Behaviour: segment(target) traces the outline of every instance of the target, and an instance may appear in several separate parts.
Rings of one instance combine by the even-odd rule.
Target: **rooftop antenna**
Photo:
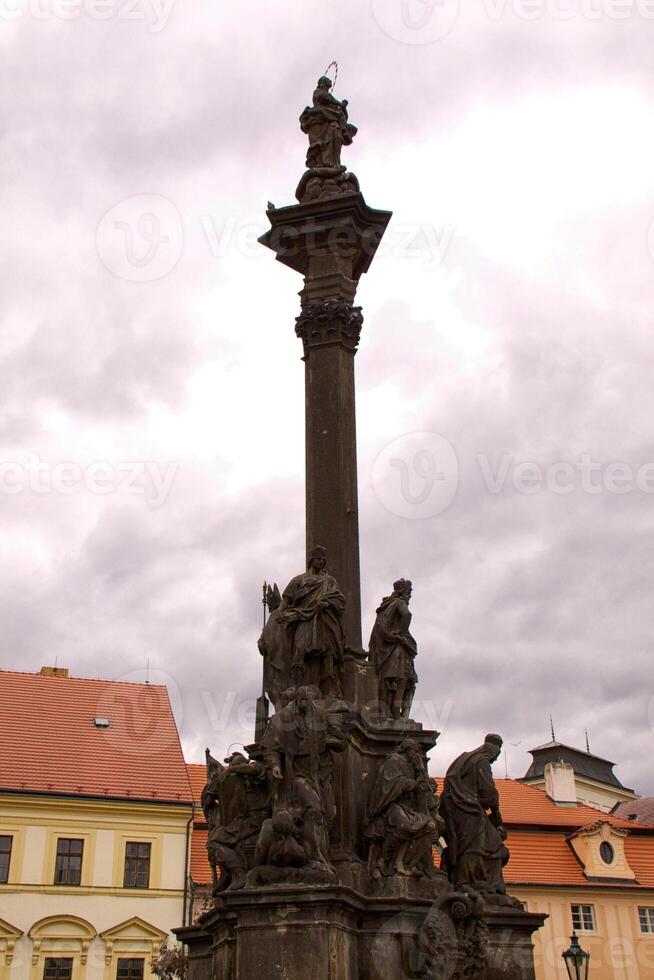
[[[150,658],[148,656],[146,664],[146,684],[149,684],[150,663]]]
[[[550,713],[550,720],[551,736],[552,742],[555,742],[556,740],[554,727],[552,715]]]
[[[587,729],[585,729],[586,750],[589,755],[590,753],[589,738]]]
[[[505,778],[507,779],[509,778],[508,767],[508,757],[506,747],[504,750],[505,772]]]

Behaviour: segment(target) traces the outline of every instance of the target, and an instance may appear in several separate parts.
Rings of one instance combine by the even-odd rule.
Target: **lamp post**
[[[570,947],[565,951],[562,954],[570,980],[587,980],[589,974],[590,954],[581,948],[576,932],[573,932]]]

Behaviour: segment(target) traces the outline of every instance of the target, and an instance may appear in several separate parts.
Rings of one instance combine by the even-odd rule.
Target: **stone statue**
[[[295,686],[316,685],[325,696],[339,698],[342,691],[342,669],[344,649],[344,636],[343,619],[345,607],[345,599],[335,580],[326,570],[326,548],[316,546],[310,554],[308,571],[292,579],[284,591],[282,602],[278,612],[277,622],[286,628],[292,679]]]
[[[373,878],[389,877],[396,874],[433,878],[437,876],[432,857],[432,846],[439,837],[442,823],[438,814],[438,803],[433,783],[428,777],[421,747],[414,739],[406,738],[401,741],[381,765],[371,792],[364,832],[370,840],[369,867]]]
[[[324,76],[319,79],[313,95],[313,105],[306,107],[300,118],[301,129],[309,138],[309,149],[307,155],[306,165],[308,169],[329,168],[339,168],[341,164],[341,152],[343,145],[350,145],[358,129],[348,121],[347,100],[340,101],[331,94],[332,82],[328,77]]]
[[[331,92],[332,82],[328,77],[324,76],[319,79],[313,95],[313,104],[305,108],[300,117],[300,127],[310,140],[306,161],[307,169],[296,191],[296,198],[302,203],[331,198],[359,192],[359,184],[355,175],[347,172],[345,166],[341,164],[342,146],[351,144],[358,129],[348,121],[348,100],[338,101]]]
[[[302,842],[308,862],[329,872],[333,872],[330,860],[329,834],[336,812],[335,802],[332,753],[342,751],[345,746],[343,730],[335,715],[329,711],[316,686],[302,686],[295,693],[294,699],[271,719],[262,741],[265,762],[275,783],[273,809],[275,814],[282,810],[287,810],[302,828]]]
[[[413,584],[404,578],[395,582],[392,595],[383,599],[378,609],[369,644],[369,657],[376,670],[379,684],[379,699],[383,710],[393,719],[409,718],[418,677],[413,665],[417,652],[416,643],[409,630],[412,617],[409,607]]]
[[[260,763],[250,761],[239,751],[226,758],[227,767],[211,757],[207,749],[208,780],[202,794],[201,803],[208,826],[207,846],[215,893],[245,887],[247,868],[251,866],[257,839],[263,823],[270,811],[270,794],[266,767]]]
[[[248,876],[248,885],[252,886],[284,882],[288,883],[290,878],[300,869],[305,868],[308,862],[306,850],[302,841],[303,831],[301,822],[294,818],[288,810],[281,808],[263,823],[257,843],[255,854],[255,866]]]
[[[498,793],[492,776],[491,765],[501,754],[502,738],[495,734],[488,734],[482,746],[457,758],[447,770],[441,802],[441,812],[445,822],[445,838],[447,846],[443,854],[442,866],[457,890],[478,892],[486,898],[499,895],[499,904],[509,904],[516,901],[507,897],[502,870],[510,855],[504,843],[507,834],[503,826]]]
[[[280,622],[280,607],[282,599],[276,583],[273,587],[267,585],[266,604],[270,614],[258,642],[258,648],[264,659],[263,676],[263,689],[277,711],[282,705],[283,692],[291,685],[291,664],[286,624]]]

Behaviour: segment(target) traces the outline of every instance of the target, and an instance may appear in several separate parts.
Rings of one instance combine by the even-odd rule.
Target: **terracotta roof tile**
[[[177,729],[166,688],[153,685],[0,671],[0,791],[4,790],[189,803],[192,796]],[[106,718],[109,728],[97,728],[94,718]]]
[[[202,792],[207,780],[207,770],[205,764],[187,763],[186,766],[194,801],[199,807],[201,800]]]
[[[502,815],[507,825],[535,825],[539,826],[576,828],[588,826],[600,819],[606,819],[615,826],[625,829],[647,828],[632,821],[628,821],[613,814],[607,814],[595,808],[581,804],[574,806],[561,806],[554,803],[547,795],[543,789],[510,779],[494,779],[500,795]],[[443,779],[436,780],[442,793]]]
[[[202,830],[194,829],[192,834],[190,872],[192,880],[196,885],[205,884],[210,884],[212,880],[210,868],[207,855],[206,844],[208,835],[206,830]]]
[[[647,837],[643,835],[627,837],[625,841],[625,852],[627,859],[635,874],[640,885],[654,888],[654,837]]]
[[[589,884],[563,833],[551,832],[530,832],[510,831],[507,843],[511,856],[505,871],[505,880],[509,883],[524,883],[557,884],[581,886]]]

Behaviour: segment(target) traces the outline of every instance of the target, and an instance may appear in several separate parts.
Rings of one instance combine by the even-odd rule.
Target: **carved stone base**
[[[489,936],[485,970],[482,980],[535,980],[533,933],[542,926],[547,917],[545,914],[533,913],[513,908],[495,908],[484,911],[482,917],[489,930]]]
[[[531,933],[542,924],[543,917],[516,910],[509,912],[482,912],[481,917],[472,916],[464,898],[443,890],[435,900],[397,896],[367,896],[343,886],[300,888],[289,886],[228,893],[220,898],[218,906],[193,927],[176,930],[178,938],[188,946],[190,955],[190,980],[303,980],[309,976],[314,980],[464,980],[535,980]]]
[[[296,191],[296,199],[302,204],[323,200],[333,199],[345,195],[358,193],[360,189],[359,181],[355,175],[346,171],[345,166],[330,168],[316,168],[307,170],[301,179]]]

